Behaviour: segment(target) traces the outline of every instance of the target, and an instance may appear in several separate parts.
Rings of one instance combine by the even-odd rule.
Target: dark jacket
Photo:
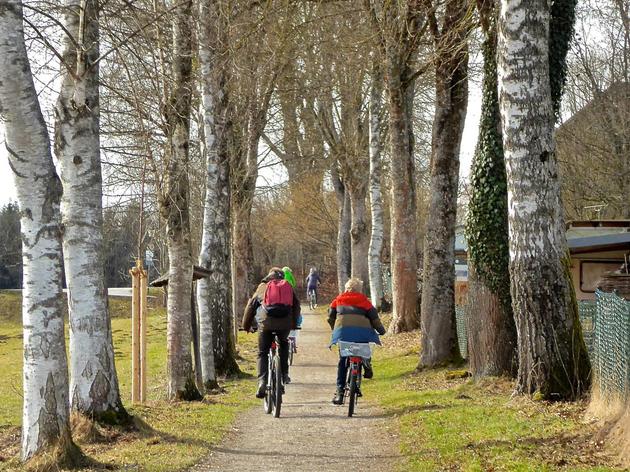
[[[296,329],[301,310],[300,303],[294,291],[293,292],[293,303],[289,315],[281,318],[268,316],[266,311],[262,304],[267,286],[267,282],[264,280],[259,285],[253,295],[249,300],[245,309],[242,321],[242,328],[248,332],[256,321],[259,330],[268,331],[275,331]]]
[[[374,342],[380,344],[379,335],[383,335],[386,331],[380,319],[376,310],[364,294],[356,292],[343,292],[334,299],[330,306],[329,311],[328,323],[333,330],[331,344],[335,344],[339,341],[356,342],[366,343],[367,342]]]

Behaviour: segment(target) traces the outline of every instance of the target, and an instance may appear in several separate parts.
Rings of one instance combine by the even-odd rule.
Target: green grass
[[[166,316],[163,308],[151,308],[148,317],[148,403],[143,406],[130,406],[131,362],[131,320],[123,317],[126,305],[129,313],[129,300],[116,299],[117,309],[121,315],[112,319],[116,366],[123,400],[130,413],[147,424],[138,431],[105,430],[109,442],[81,444],[83,451],[99,462],[119,468],[148,471],[169,471],[189,467],[208,453],[209,447],[219,442],[238,413],[255,405],[254,381],[251,377],[224,383],[225,393],[206,397],[205,402],[173,403],[166,400]],[[21,470],[15,454],[19,451],[19,443],[15,437],[21,424],[22,354],[21,326],[12,311],[20,305],[19,294],[0,292],[0,372],[4,373],[0,387],[0,470]],[[239,350],[244,359],[240,366],[250,373],[254,370],[253,356],[256,335],[240,335]]]
[[[502,379],[494,379],[477,384],[467,379],[447,380],[445,370],[414,372],[418,361],[417,352],[384,348],[377,350],[374,363],[375,379],[365,388],[369,398],[375,397],[385,411],[385,415],[395,421],[400,433],[400,450],[404,457],[401,471],[440,471],[444,470],[473,471],[613,471],[613,461],[599,450],[593,440],[593,427],[582,423],[583,404],[552,404],[511,397],[512,383]]]

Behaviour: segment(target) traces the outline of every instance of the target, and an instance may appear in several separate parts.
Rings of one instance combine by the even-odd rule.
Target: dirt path
[[[235,424],[233,431],[220,446],[213,448],[210,454],[192,470],[197,472],[262,471],[279,471],[283,470],[317,472],[357,470],[362,471],[392,471],[399,456],[395,441],[387,429],[391,424],[391,420],[383,416],[377,408],[364,402],[359,403],[357,414],[352,418],[347,418],[347,405],[337,406],[331,404],[336,376],[337,352],[328,350],[330,331],[323,318],[308,312],[304,314],[304,322],[298,343],[299,351],[290,372],[292,382],[287,388],[282,407],[281,418],[277,419],[264,413],[262,405],[242,415]],[[369,380],[364,383],[364,391],[369,399]]]

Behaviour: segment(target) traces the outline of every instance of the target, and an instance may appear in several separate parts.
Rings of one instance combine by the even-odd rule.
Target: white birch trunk
[[[62,309],[62,287],[60,215],[59,205],[62,189],[53,164],[48,134],[38,101],[24,42],[21,1],[9,1],[0,6],[0,118],[4,121],[9,164],[13,171],[21,215],[21,227],[23,250],[23,382],[22,459],[27,460],[48,447],[58,443],[71,445],[69,423],[68,380]]]
[[[518,338],[519,366],[517,390],[524,393],[538,392],[545,398],[575,398],[587,387],[590,368],[585,349],[569,272],[569,261],[554,150],[554,122],[549,73],[549,36],[550,0],[531,0],[524,2],[502,0],[499,22],[498,53],[499,97],[507,175],[511,289]]]
[[[191,351],[192,335],[191,313],[192,263],[190,232],[189,187],[188,177],[189,155],[189,135],[192,89],[192,40],[190,34],[192,23],[192,1],[187,1],[179,4],[173,8],[173,87],[166,111],[168,130],[166,186],[160,200],[160,210],[167,223],[167,234],[169,261],[169,280],[167,308],[167,351],[168,397],[172,400],[195,400],[201,398],[195,383]]]
[[[350,237],[351,241],[351,276],[358,278],[364,282],[364,288],[367,292],[369,288],[368,281],[369,278],[368,259],[370,236],[368,227],[366,202],[367,182],[362,182],[354,181],[352,187],[348,186],[349,190],[351,221]]]
[[[206,20],[201,22],[199,54],[201,69],[201,73],[206,163],[206,189],[201,249],[198,263],[203,267],[212,271],[211,277],[200,279],[197,283],[197,302],[199,309],[199,315],[202,381],[205,391],[217,387],[214,351],[213,316],[229,320],[232,314],[231,298],[230,224],[229,191],[229,160],[227,152],[225,129],[227,108],[224,74],[216,51],[222,45],[219,41],[219,13],[216,2],[202,0],[199,7],[200,18]]]
[[[371,82],[369,108],[369,151],[370,167],[369,186],[371,221],[371,229],[368,258],[370,295],[373,305],[380,310],[383,295],[383,286],[381,260],[381,255],[384,237],[383,208],[381,186],[381,155],[382,151],[381,140],[382,77],[381,71],[374,60]]]
[[[99,67],[95,62],[99,55],[98,6],[95,1],[67,0],[65,4],[65,27],[73,38],[65,37],[63,57],[68,69],[62,64],[62,84],[55,111],[55,150],[60,163],[60,175],[64,190],[61,201],[64,251],[70,325],[70,364],[71,378],[70,393],[72,409],[97,418],[105,413],[128,417],[121,402],[115,365],[111,329],[104,276],[102,214],[102,185],[99,134]]]

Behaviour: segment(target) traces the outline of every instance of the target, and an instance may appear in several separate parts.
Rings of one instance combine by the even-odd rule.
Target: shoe
[[[370,360],[364,359],[363,363],[364,369],[364,373],[363,377],[367,379],[369,379],[373,378],[373,369]]]
[[[286,385],[291,383],[291,379],[288,375],[284,375],[283,378],[283,384]]]
[[[262,381],[259,381],[258,388],[256,394],[256,398],[257,398],[261,399],[265,397],[267,388],[266,382]]]
[[[336,391],[332,401],[333,404],[338,405],[339,405],[343,404],[344,396],[344,390],[338,388]]]

